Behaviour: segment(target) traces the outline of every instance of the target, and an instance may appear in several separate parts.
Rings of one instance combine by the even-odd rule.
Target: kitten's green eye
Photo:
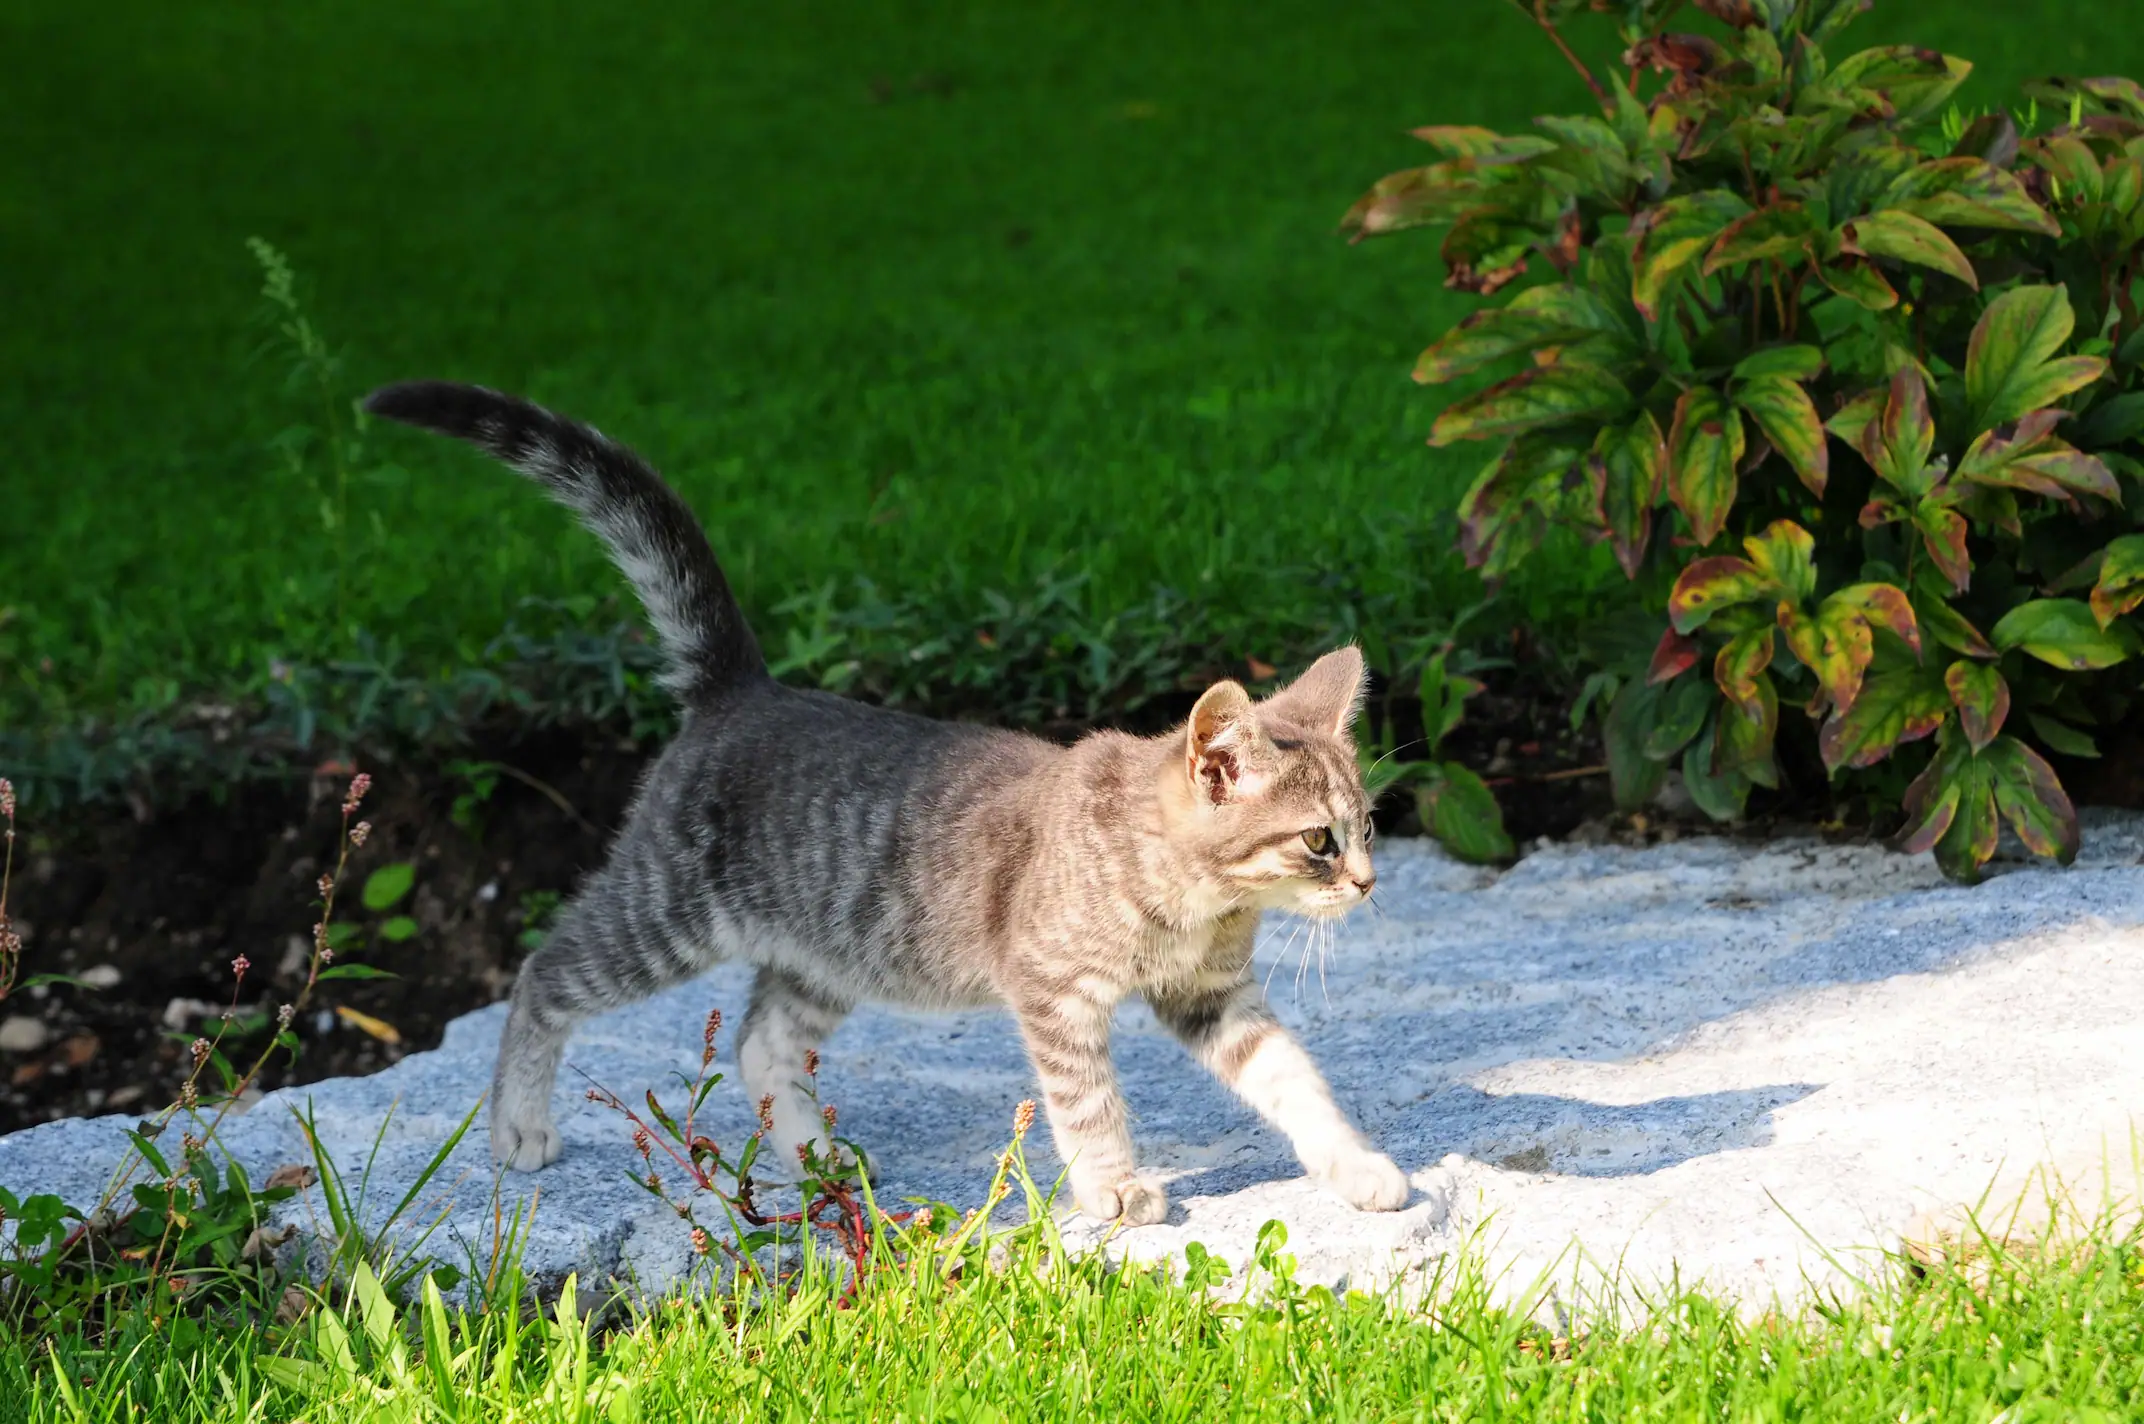
[[[1337,843],[1330,827],[1319,827],[1302,832],[1302,839],[1306,846],[1312,853],[1321,857],[1329,857],[1337,852]]]

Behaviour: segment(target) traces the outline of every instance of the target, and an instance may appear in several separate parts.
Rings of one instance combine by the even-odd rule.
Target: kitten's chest
[[[1144,988],[1205,981],[1216,975],[1238,973],[1248,962],[1257,924],[1257,912],[1246,912],[1217,919],[1186,929],[1156,927],[1147,934],[1135,954],[1134,973],[1137,987]]]

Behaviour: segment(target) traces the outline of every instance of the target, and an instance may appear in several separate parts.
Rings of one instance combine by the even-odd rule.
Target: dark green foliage
[[[2094,755],[2088,728],[2126,716],[2139,688],[2132,612],[2144,598],[2144,543],[2134,511],[2144,472],[2144,321],[2135,288],[2144,257],[2144,87],[2123,79],[2052,80],[2031,86],[2028,110],[1967,116],[1951,102],[1970,65],[1911,45],[1842,53],[1837,35],[1865,5],[1845,0],[1714,0],[1699,7],[1727,28],[1711,36],[1667,31],[1668,6],[1632,1],[1623,12],[1621,67],[1588,79],[1599,113],[1540,119],[1529,136],[1450,126],[1417,130],[1442,161],[1385,178],[1343,220],[1354,237],[1441,226],[1449,287],[1510,300],[1469,317],[1424,353],[1414,374],[1427,384],[1524,365],[1445,409],[1429,443],[1491,442],[1494,454],[1461,503],[1461,552],[1491,579],[1520,567],[1557,525],[1608,543],[1629,580],[1627,598],[1666,622],[1649,673],[1623,684],[1603,724],[1619,802],[1636,807],[1675,763],[1697,805],[1722,821],[1740,815],[1752,786],[1775,786],[1781,698],[1815,718],[1816,749],[1834,778],[1900,756],[1928,759],[1904,800],[1906,845],[1934,849],[1949,874],[1974,879],[2006,823],[2029,849],[2067,862],[2078,846],[2072,804],[2042,754]],[[1548,32],[1575,3],[1530,8]]]

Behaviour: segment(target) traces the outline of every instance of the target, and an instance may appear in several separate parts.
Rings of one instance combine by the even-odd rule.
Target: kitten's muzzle
[[[1361,898],[1366,899],[1370,896],[1376,883],[1376,877],[1373,872],[1359,876],[1349,876],[1349,882]]]

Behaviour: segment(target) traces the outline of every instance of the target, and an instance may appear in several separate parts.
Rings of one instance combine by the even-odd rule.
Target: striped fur
[[[1249,967],[1262,910],[1338,917],[1370,894],[1369,819],[1349,731],[1364,685],[1360,653],[1342,648],[1261,704],[1232,681],[1208,689],[1183,729],[1154,739],[1099,732],[1068,748],[1009,732],[937,722],[783,686],[770,677],[696,519],[653,470],[619,444],[525,402],[475,387],[426,382],[385,387],[366,402],[372,413],[468,440],[543,485],[602,537],[648,607],[684,710],[681,731],[647,772],[607,863],[562,908],[545,944],[525,963],[514,990],[491,1100],[492,1149],[501,1163],[533,1171],[560,1154],[551,1103],[559,1061],[575,1023],[736,959],[758,970],[738,1053],[748,1092],[774,1097],[776,1163],[822,1131],[800,1084],[804,1055],[864,1000],[944,1007],[1005,1003],[1016,1016],[1080,1207],[1134,1224],[1160,1220],[1167,1204],[1159,1186],[1136,1175],[1127,1115],[1109,1059],[1110,1016],[1123,997],[1140,993],[1201,1062],[1288,1136],[1308,1169],[1360,1208],[1395,1209],[1409,1196],[1408,1179],[1349,1123],[1306,1054],[1266,1012]]]

